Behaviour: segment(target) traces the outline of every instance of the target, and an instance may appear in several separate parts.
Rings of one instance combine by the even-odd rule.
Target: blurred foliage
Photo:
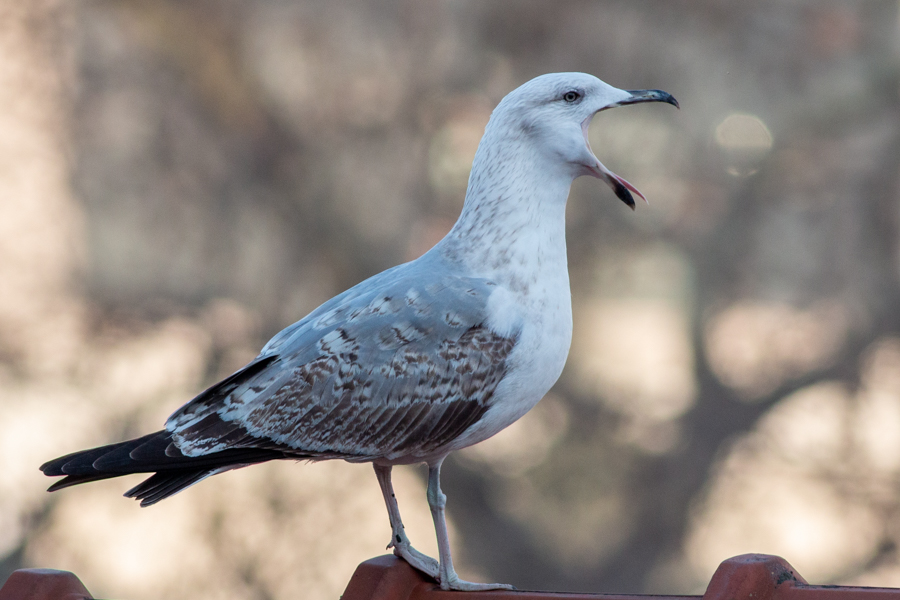
[[[360,465],[264,466],[215,478],[146,512],[117,497],[128,485],[111,481],[47,496],[37,465],[56,454],[150,430],[199,390],[251,358],[267,337],[364,277],[420,254],[449,230],[461,206],[471,157],[493,105],[520,82],[550,71],[586,71],[622,88],[663,88],[681,101],[681,112],[642,105],[601,113],[591,126],[592,147],[607,166],[637,185],[651,201],[632,214],[596,180],[578,180],[570,197],[568,238],[576,332],[567,370],[549,397],[510,429],[453,459],[444,474],[461,573],[541,589],[676,593],[700,591],[719,561],[742,552],[782,553],[809,581],[900,585],[900,182],[900,5],[894,0],[684,1],[456,1],[104,0],[3,2],[0,26],[0,316],[0,454],[0,576],[22,565],[73,568],[94,593],[119,597],[334,598],[359,561],[380,551],[390,532],[371,472]],[[398,485],[414,542],[428,550],[431,534],[421,481],[409,477]]]

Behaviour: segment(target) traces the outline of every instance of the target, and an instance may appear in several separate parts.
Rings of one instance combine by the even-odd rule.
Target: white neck
[[[539,155],[527,141],[498,135],[489,125],[475,158],[462,213],[453,228],[435,249],[449,260],[461,263],[470,271],[493,279],[517,293],[528,294],[532,279],[556,280],[568,289],[568,280],[565,235],[565,205],[573,178],[572,173],[560,168],[554,169],[551,161]]]

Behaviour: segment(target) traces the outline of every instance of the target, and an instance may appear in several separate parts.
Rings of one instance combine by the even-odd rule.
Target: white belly
[[[481,419],[451,445],[452,450],[461,449],[489,438],[519,419],[527,412],[549,391],[561,374],[569,351],[572,335],[572,315],[567,273],[563,272],[565,277],[538,295],[529,296],[527,306],[518,306],[516,311],[509,305],[498,307],[498,315],[502,315],[501,325],[511,326],[512,315],[519,313],[521,327],[518,341],[507,361],[507,374],[497,387],[491,400],[492,406]]]

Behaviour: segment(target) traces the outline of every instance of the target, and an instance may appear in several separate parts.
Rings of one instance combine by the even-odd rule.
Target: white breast
[[[544,269],[529,287],[527,294],[515,294],[500,286],[488,301],[488,326],[502,336],[519,329],[518,343],[507,361],[508,373],[496,389],[492,399],[493,406],[483,418],[453,444],[453,449],[463,448],[489,438],[522,417],[549,391],[561,374],[569,351],[572,335],[572,314],[568,274],[563,254],[562,264],[554,260],[556,268]]]

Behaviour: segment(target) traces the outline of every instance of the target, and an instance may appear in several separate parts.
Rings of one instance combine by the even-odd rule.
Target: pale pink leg
[[[495,583],[489,584],[476,583],[460,580],[453,567],[449,541],[445,518],[446,497],[440,489],[440,471],[443,460],[442,458],[429,466],[427,497],[434,521],[439,551],[440,565],[439,581],[442,589],[449,590],[472,591],[500,589],[515,589],[512,585]]]
[[[401,519],[398,505],[391,482],[391,467],[374,465],[375,472],[385,500],[392,530],[392,538],[386,549],[393,549],[393,553],[407,562],[412,566],[435,579],[439,578],[439,566],[438,561],[420,552],[412,547],[406,535]]]

